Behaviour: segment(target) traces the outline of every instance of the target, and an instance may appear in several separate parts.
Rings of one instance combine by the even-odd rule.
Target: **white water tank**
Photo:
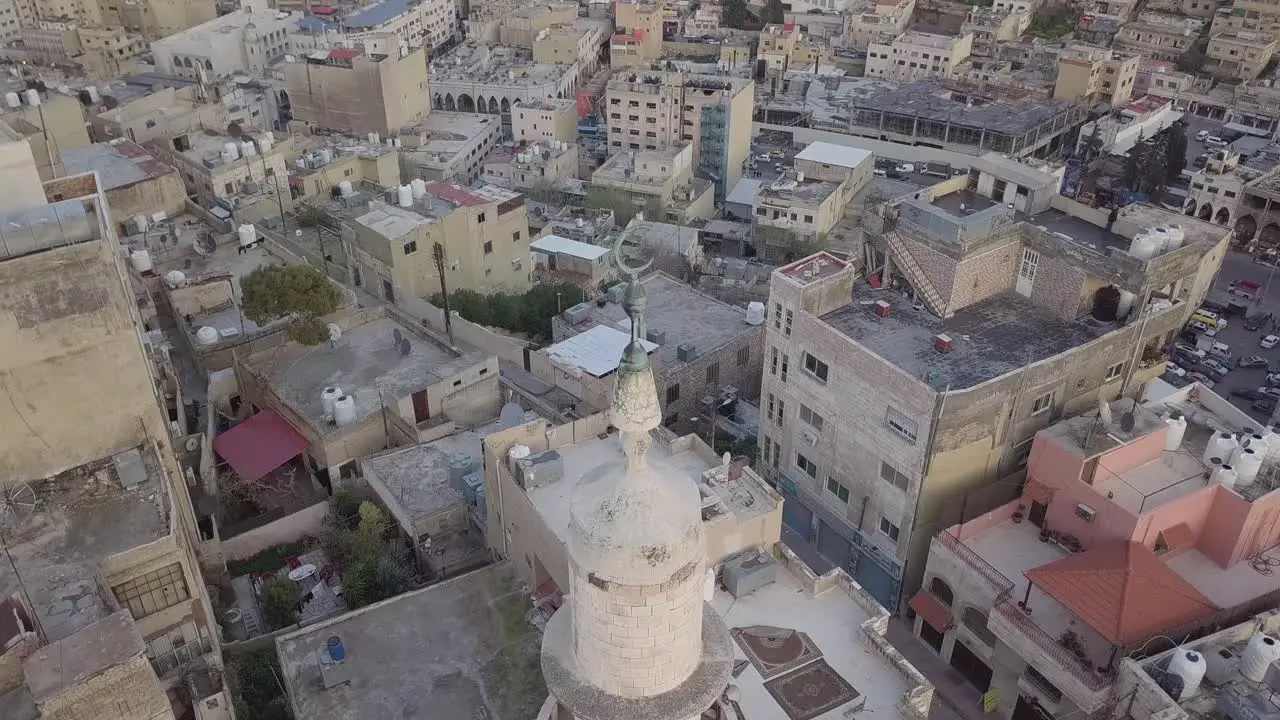
[[[1159,253],[1163,246],[1163,239],[1149,229],[1134,236],[1128,253],[1137,259],[1146,260],[1150,259]]]
[[[376,144],[380,143],[380,137],[378,133],[374,132],[370,132],[367,136],[367,140],[371,143]]]
[[[24,96],[28,105],[33,106],[39,106],[41,103],[41,98],[39,92],[34,89],[29,89],[24,92]]]
[[[1231,433],[1221,432],[1208,443],[1202,458],[1202,463],[1208,465],[1210,460],[1215,457],[1221,459],[1224,463],[1228,463],[1238,443],[1238,442]]]
[[[8,92],[5,96],[5,103],[8,108],[16,108],[20,106],[21,102],[18,92]]]
[[[242,156],[246,158],[255,156],[257,152],[256,148],[253,142],[249,141],[245,141],[240,144],[240,149]]]
[[[226,142],[223,146],[222,154],[224,158],[228,158],[231,162],[240,158],[239,150],[239,145],[235,142]]]
[[[399,185],[397,193],[398,203],[401,208],[410,208],[413,204],[413,197],[411,185]]]
[[[220,340],[220,335],[217,329],[210,326],[201,326],[196,333],[197,342],[202,345],[211,345],[216,343]]]
[[[1181,446],[1184,438],[1188,423],[1185,417],[1179,416],[1180,417],[1166,419],[1167,432],[1164,445],[1164,450],[1168,452],[1176,452]]]
[[[764,303],[757,301],[752,301],[747,305],[746,322],[751,325],[756,326],[762,325],[765,320],[765,314],[766,312]]]
[[[186,280],[185,274],[178,270],[171,270],[165,274],[164,278],[167,285],[171,288],[177,288],[183,286]]]
[[[1184,683],[1181,693],[1175,700],[1180,701],[1194,696],[1207,670],[1207,664],[1203,655],[1197,651],[1178,648],[1173,652],[1167,671],[1180,677]]]
[[[426,194],[426,181],[420,178],[415,178],[410,183],[412,195],[414,199],[422,199]]]
[[[1251,637],[1247,644],[1241,660],[1240,671],[1245,678],[1254,682],[1263,682],[1268,668],[1273,661],[1280,660],[1280,642],[1274,637],[1263,633],[1259,633]]]
[[[238,226],[237,233],[240,247],[246,247],[251,246],[257,242],[257,235],[255,226],[251,224],[243,224]]]
[[[1117,317],[1123,319],[1129,315],[1137,298],[1136,294],[1125,290],[1120,290],[1117,311]]]
[[[339,189],[341,197],[350,197],[353,193],[353,187],[350,181],[342,181],[339,185]]]
[[[532,453],[531,448],[525,445],[519,444],[515,444],[510,447],[507,454],[509,469],[512,473],[516,472],[516,468],[520,460],[529,457]]]
[[[89,97],[91,104],[97,104],[100,100],[100,95],[96,86],[87,86],[85,89]]]
[[[1224,463],[1215,467],[1210,476],[1210,482],[1216,484],[1220,485],[1228,489],[1234,489],[1238,479],[1238,475],[1233,466]]]
[[[1274,428],[1267,426],[1261,433],[1267,448],[1267,452],[1264,457],[1264,462],[1270,463],[1280,459],[1280,434],[1277,434]]]
[[[322,405],[326,416],[332,416],[334,411],[334,405],[336,400],[344,395],[343,391],[338,387],[330,386],[323,389],[321,396]]]
[[[264,155],[270,151],[273,146],[273,139],[268,135],[264,135],[258,142],[258,146],[262,154]]]
[[[333,416],[335,424],[340,427],[348,427],[356,421],[356,411],[354,398],[349,395],[344,395],[335,399],[333,405]]]
[[[131,265],[135,271],[141,274],[151,271],[153,267],[152,261],[148,250],[136,250],[130,253],[130,259]]]
[[[1255,482],[1262,465],[1262,457],[1252,449],[1242,449],[1231,462],[1237,473],[1237,482],[1242,486],[1248,486]]]

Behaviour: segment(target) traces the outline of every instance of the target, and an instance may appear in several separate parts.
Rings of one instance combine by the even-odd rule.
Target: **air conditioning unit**
[[[816,446],[818,442],[818,434],[811,430],[802,430],[802,436],[805,443],[810,446]]]
[[[1075,510],[1076,516],[1087,522],[1092,522],[1096,516],[1096,510],[1084,504],[1078,504]]]

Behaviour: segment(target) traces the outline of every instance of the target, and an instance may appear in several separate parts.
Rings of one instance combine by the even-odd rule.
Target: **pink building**
[[[910,601],[916,634],[998,707],[1000,716],[1028,719],[1097,712],[1109,701],[1119,659],[1165,651],[1171,641],[1249,616],[1280,599],[1280,553],[1272,550],[1280,541],[1280,446],[1265,460],[1268,437],[1256,436],[1257,424],[1215,394],[1195,385],[1133,409],[1128,399],[1113,404],[1110,419],[1091,414],[1060,421],[1035,435],[1020,499],[942,532],[932,542],[923,589]]]

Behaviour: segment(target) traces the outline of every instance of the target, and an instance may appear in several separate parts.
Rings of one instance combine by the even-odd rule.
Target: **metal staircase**
[[[910,284],[929,311],[942,318],[946,318],[947,303],[933,285],[928,276],[905,244],[895,228],[889,227],[884,235],[890,255],[895,264],[900,268]]]

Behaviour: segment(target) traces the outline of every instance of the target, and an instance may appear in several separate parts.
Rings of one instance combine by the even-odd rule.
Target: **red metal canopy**
[[[265,409],[245,421],[216,437],[213,444],[215,452],[230,465],[241,478],[251,482],[259,480],[304,451],[309,444],[305,437],[273,409]]]

